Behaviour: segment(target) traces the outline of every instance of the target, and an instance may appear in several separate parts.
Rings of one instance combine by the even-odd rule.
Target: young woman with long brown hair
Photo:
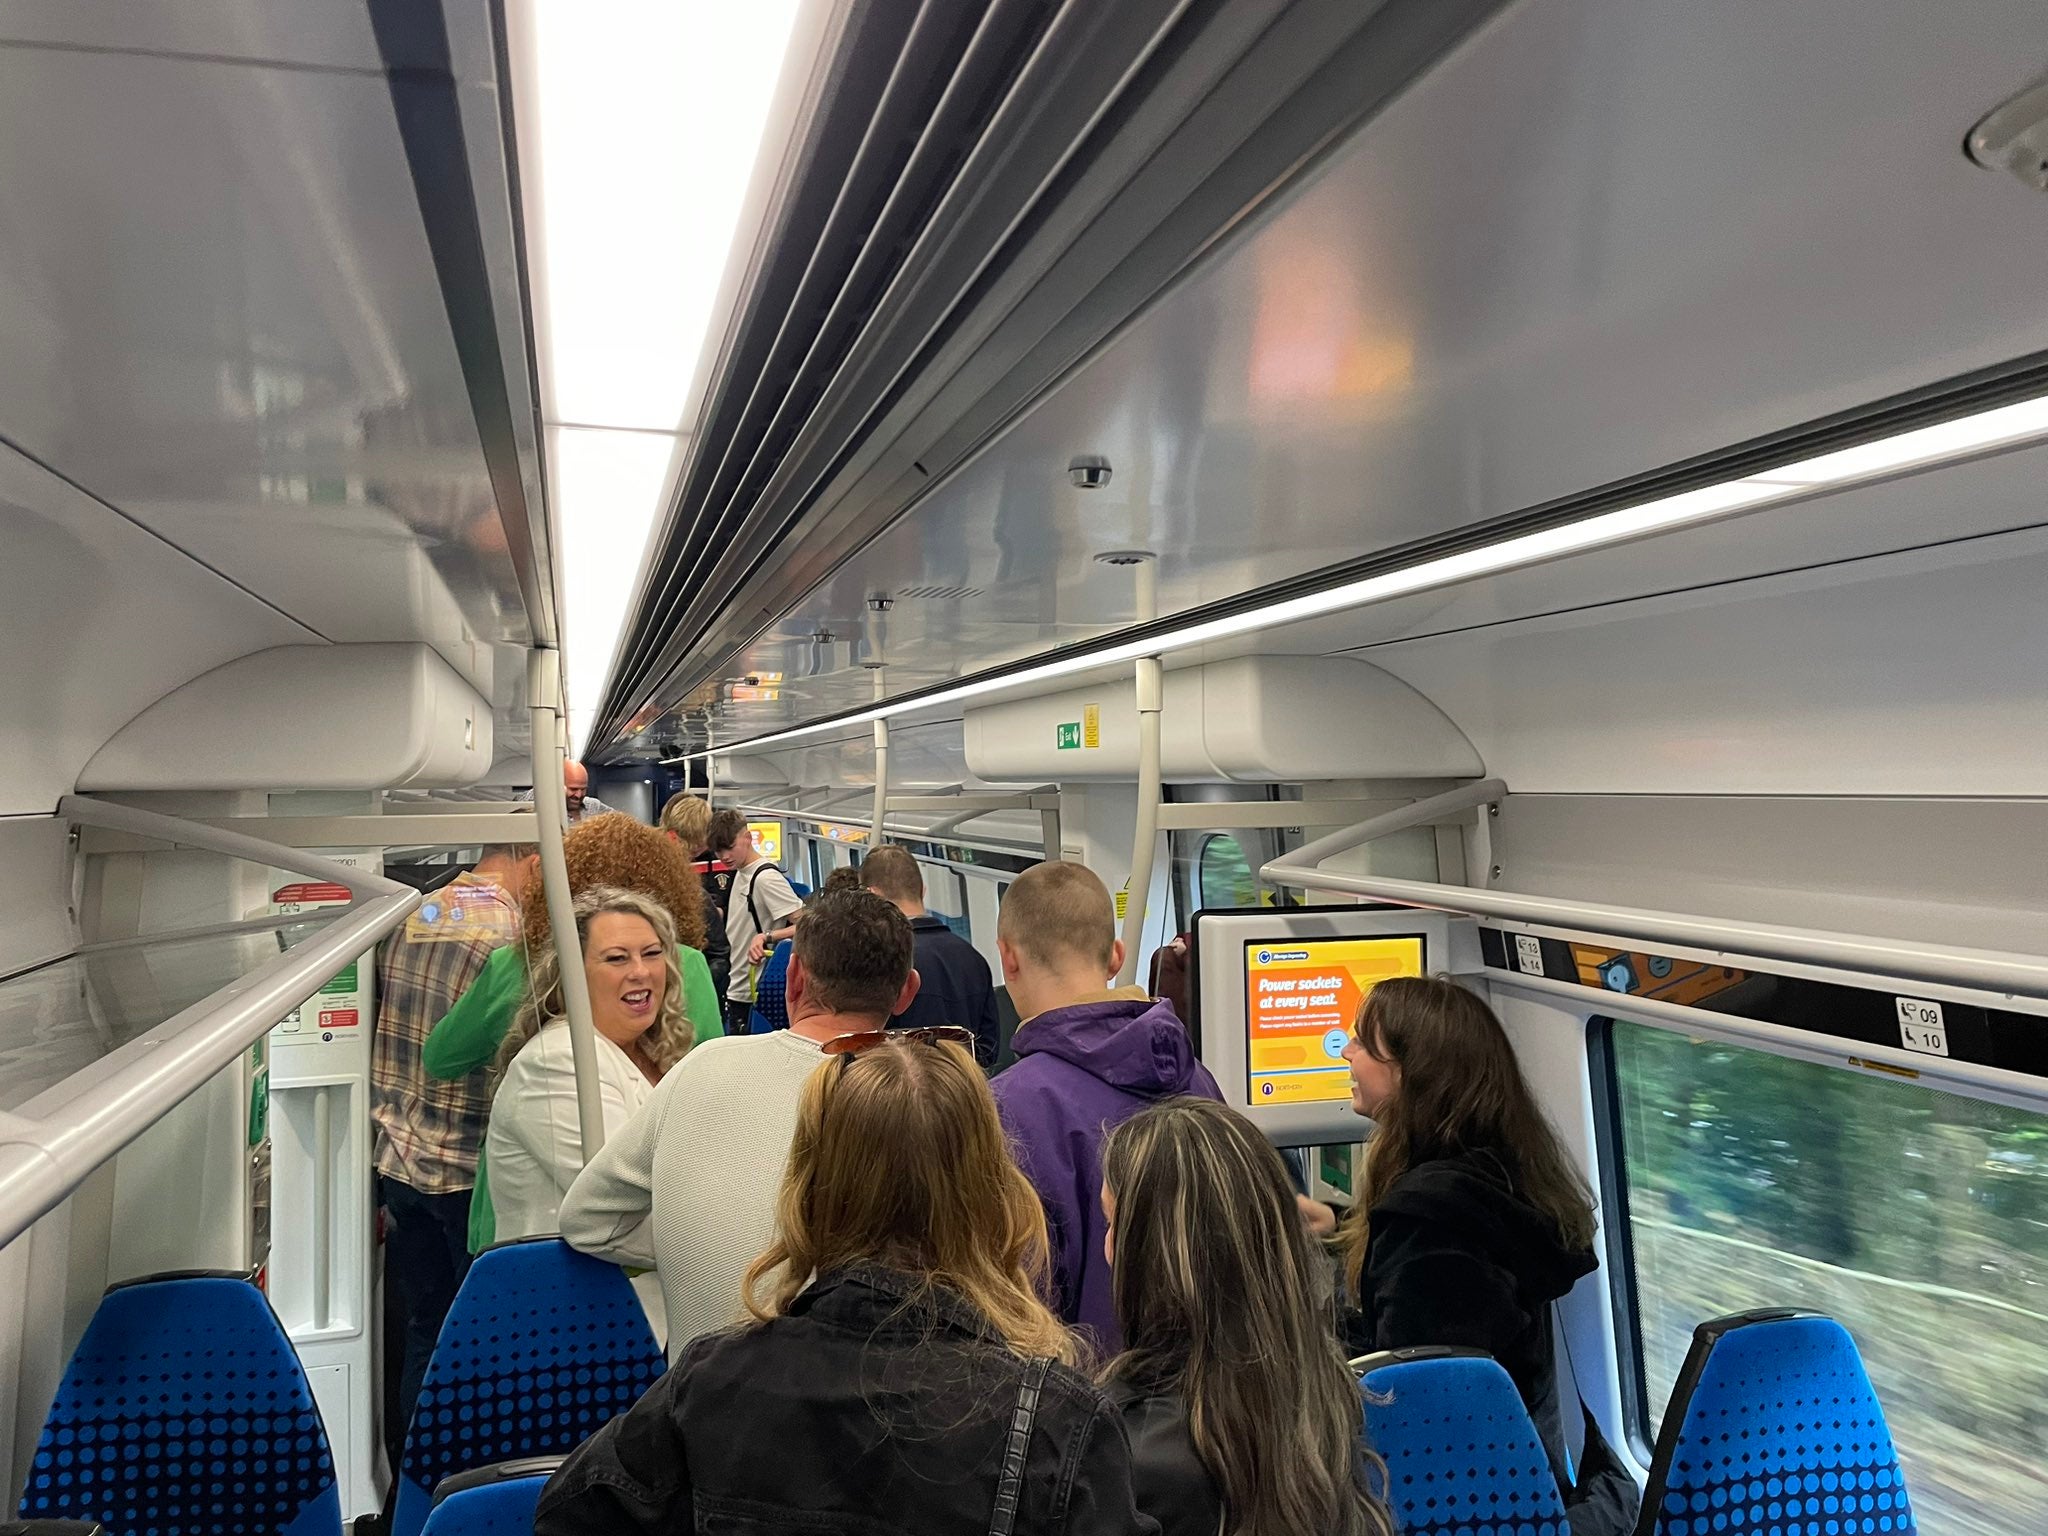
[[[1132,1442],[1139,1506],[1171,1536],[1393,1536],[1392,1518],[1373,1494],[1372,1456],[1361,1449],[1361,1396],[1330,1327],[1332,1296],[1327,1264],[1303,1225],[1283,1162],[1259,1132],[1232,1110],[1206,1099],[1174,1098],[1147,1109],[1115,1128],[1104,1142],[1102,1204],[1110,1226],[1104,1247],[1112,1267],[1112,1296],[1125,1347],[1104,1372],[1104,1387],[1121,1409]]]
[[[1154,1529],[1133,1503],[1129,1447],[1115,1409],[1075,1367],[1077,1344],[1039,1297],[1048,1254],[1041,1203],[1010,1157],[987,1083],[956,1028],[851,1034],[825,1043],[826,1059],[805,1084],[780,1196],[776,1239],[747,1277],[752,1325],[698,1337],[654,1390],[571,1455],[541,1498],[536,1535],[803,1530],[816,1536],[896,1530],[1134,1536]]]
[[[1561,1469],[1563,1437],[1552,1340],[1551,1306],[1595,1267],[1593,1196],[1534,1099],[1499,1020],[1479,997],[1446,978],[1396,978],[1379,982],[1367,995],[1344,1055],[1351,1069],[1353,1109],[1375,1122],[1357,1201],[1338,1233],[1355,1311],[1345,1330],[1355,1353],[1424,1345],[1475,1346],[1493,1355],[1510,1374]]]

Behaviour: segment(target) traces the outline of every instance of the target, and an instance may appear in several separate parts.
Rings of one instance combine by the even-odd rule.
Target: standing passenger
[[[722,1006],[730,976],[730,952],[726,934],[726,896],[733,875],[729,866],[714,858],[708,847],[709,829],[712,813],[707,801],[684,790],[670,797],[660,812],[659,825],[664,834],[683,851],[697,869],[704,893],[705,937],[703,952]]]
[[[712,816],[709,833],[712,850],[735,870],[728,896],[727,932],[731,970],[725,994],[725,1034],[742,1036],[749,1031],[755,973],[776,942],[793,936],[792,917],[802,905],[779,866],[761,857],[743,813],[729,808]]]
[[[1046,1259],[1045,1229],[1038,1201],[1007,1154],[987,1085],[968,1051],[930,1031],[883,1034],[877,1017],[869,1030],[826,1043],[830,1057],[808,1074],[800,1092],[773,1243],[746,1274],[751,1326],[697,1339],[656,1387],[572,1454],[543,1492],[533,1528],[537,1536],[671,1536],[715,1532],[1015,1533],[1019,1536],[1156,1536],[1157,1526],[1133,1505],[1130,1452],[1115,1409],[1074,1367],[1076,1343],[1041,1302],[1034,1283]],[[798,928],[798,976],[812,937],[857,909],[880,908],[899,926],[903,919],[873,896],[824,896]]]
[[[420,1058],[429,1031],[475,981],[493,951],[517,939],[522,904],[538,873],[538,849],[527,844],[488,849],[475,867],[430,894],[379,956],[370,1106],[379,1201],[386,1214],[385,1277],[389,1293],[403,1306],[405,1338],[395,1434],[402,1437],[439,1330],[468,1267],[467,1219],[490,1108],[487,1086],[479,1076],[446,1083],[428,1075]]]
[[[998,949],[1006,982],[1021,1021],[1012,1041],[1018,1061],[992,1080],[996,1101],[1020,1163],[1044,1202],[1050,1230],[1056,1307],[1064,1319],[1093,1333],[1096,1346],[1112,1354],[1121,1344],[1102,1247],[1106,1226],[1100,1207],[1100,1143],[1105,1132],[1155,1100],[1185,1093],[1220,1101],[1220,1093],[1170,1006],[1133,987],[1108,989],[1123,958],[1108,890],[1097,876],[1079,864],[1049,861],[1031,868],[1014,881],[1003,900],[998,923]]]
[[[1361,1441],[1359,1391],[1330,1328],[1331,1280],[1326,1262],[1299,1219],[1286,1169],[1279,1155],[1243,1117],[1215,1102],[1179,1097],[1126,1119],[1104,1142],[1102,1198],[1117,1317],[1126,1346],[1104,1371],[1105,1389],[1122,1412],[1131,1439],[1139,1507],[1159,1521],[1165,1536],[1300,1536],[1394,1536],[1390,1514],[1374,1496]]]
[[[1499,1021],[1477,996],[1445,978],[1392,978],[1369,990],[1344,1054],[1351,1070],[1353,1110],[1375,1122],[1358,1199],[1341,1230],[1347,1277],[1359,1310],[1346,1329],[1354,1353],[1426,1345],[1470,1346],[1490,1353],[1512,1377],[1557,1468],[1566,1464],[1554,1355],[1551,1306],[1594,1268],[1592,1195],[1535,1102]]]
[[[860,885],[892,902],[909,919],[916,944],[916,967],[922,984],[912,1008],[893,1022],[901,1028],[953,1024],[968,1028],[974,1036],[974,1053],[986,1072],[994,1070],[1000,1046],[1000,1028],[990,967],[974,946],[925,909],[923,876],[917,860],[905,849],[885,845],[870,852],[859,867]]]
[[[876,897],[857,891],[821,895],[807,910],[796,935],[787,981],[789,1028],[757,1036],[730,1036],[695,1048],[616,1138],[609,1140],[573,1185],[561,1209],[561,1231],[574,1247],[621,1264],[655,1267],[666,1299],[672,1359],[696,1336],[731,1325],[741,1312],[742,1285],[749,1266],[775,1236],[775,1198],[789,1154],[804,1083],[818,1065],[824,1041],[877,1030],[915,994],[911,935],[902,915]]]
[[[562,846],[573,898],[600,886],[631,890],[652,898],[673,920],[684,1003],[693,1038],[700,1042],[720,1034],[721,1008],[703,956],[694,946],[702,939],[701,890],[687,860],[662,833],[626,815],[605,815],[590,820],[566,833]],[[536,887],[523,912],[521,943],[494,951],[472,985],[432,1029],[421,1055],[430,1075],[450,1081],[481,1073],[494,1059],[528,990],[531,967],[553,942],[546,907]],[[480,1160],[469,1215],[469,1251],[476,1254],[496,1240],[487,1158]]]

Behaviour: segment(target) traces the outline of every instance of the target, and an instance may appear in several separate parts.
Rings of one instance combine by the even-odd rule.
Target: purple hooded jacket
[[[1020,1028],[1013,1042],[1018,1060],[990,1082],[1004,1127],[1017,1159],[1041,1197],[1049,1228],[1056,1307],[1066,1322],[1089,1330],[1106,1356],[1122,1346],[1103,1248],[1106,1224],[1101,1211],[1101,1142],[1107,1131],[1156,1100],[1182,1094],[1221,1100],[1216,1082],[1195,1056],[1188,1033],[1168,1002],[1142,998],[1090,1002],[1045,1011]]]

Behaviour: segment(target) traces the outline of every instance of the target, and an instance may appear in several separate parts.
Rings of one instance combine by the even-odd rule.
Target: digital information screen
[[[1420,933],[1323,939],[1251,939],[1244,942],[1246,1060],[1250,1106],[1347,1102],[1351,1085],[1343,1053],[1364,997],[1376,983],[1389,977],[1425,975],[1425,940]]]

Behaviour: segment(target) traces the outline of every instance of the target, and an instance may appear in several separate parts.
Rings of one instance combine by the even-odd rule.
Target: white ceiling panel
[[[0,448],[0,529],[4,529],[4,558],[0,558],[0,651],[9,661],[0,671],[0,814],[50,814],[61,796],[73,790],[80,768],[117,729],[175,687],[243,654],[273,646],[308,643],[319,637],[151,534],[16,454]]]
[[[321,68],[381,71],[383,66],[366,3],[338,3],[334,0],[6,0],[0,7],[0,46],[27,45],[78,51],[176,54]]]
[[[2034,0],[1818,0],[1702,6],[1687,0],[1522,0],[1371,123],[1272,218],[1137,320],[1119,340],[778,622],[723,673],[785,672],[778,708],[748,707],[764,729],[867,702],[869,682],[852,664],[875,644],[868,597],[894,595],[881,641],[891,693],[1110,633],[1139,617],[1136,584],[1095,557],[1132,545],[1157,550],[1157,610],[1162,616],[1625,478],[2048,347],[2048,316],[2035,281],[2048,204],[1961,155],[1963,130],[2039,68],[2040,10]],[[1715,579],[2040,520],[2011,494],[1988,510],[1967,499],[1797,507],[1554,576],[1552,600],[1602,601],[1702,578]],[[1064,467],[1082,452],[1106,455],[1116,470],[1107,490],[1073,490]],[[1463,615],[1497,599],[1445,593],[1427,603]],[[719,739],[743,736],[740,718],[719,715]]]
[[[0,48],[0,324],[11,366],[0,373],[0,435],[336,641],[426,639],[488,689],[475,661],[497,643],[525,643],[526,620],[383,77],[132,56]]]

